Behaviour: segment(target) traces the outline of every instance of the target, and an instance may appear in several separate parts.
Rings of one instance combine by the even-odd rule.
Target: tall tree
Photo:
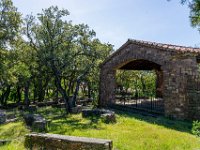
[[[0,3],[0,48],[7,47],[9,42],[13,42],[18,34],[19,33],[19,29],[22,21],[21,19],[21,15],[17,10],[17,8],[13,6],[13,4],[11,0],[1,0]]]
[[[52,7],[45,9],[35,18],[31,15],[26,18],[26,34],[29,40],[30,46],[36,51],[38,60],[39,63],[47,67],[48,74],[52,76],[56,87],[65,102],[67,112],[71,111],[71,107],[74,106],[75,101],[78,93],[80,84],[89,74],[94,67],[96,67],[96,61],[104,57],[99,56],[105,54],[106,56],[109,52],[106,53],[104,52],[101,54],[97,48],[101,44],[98,40],[94,38],[96,34],[93,30],[90,30],[88,26],[83,24],[74,25],[69,21],[64,20],[64,17],[68,16],[69,12],[64,9],[59,11],[58,7]],[[71,103],[69,100],[70,93],[74,94],[73,95]],[[66,80],[67,80],[69,84],[67,92],[66,90]],[[111,50],[111,45],[109,48],[105,48],[105,50]]]
[[[69,109],[68,97],[65,90],[62,86],[62,77],[64,68],[70,63],[69,55],[71,46],[71,41],[73,40],[73,36],[70,31],[72,27],[70,23],[67,22],[62,20],[63,17],[69,15],[69,12],[66,10],[59,10],[58,7],[51,7],[47,9],[44,9],[42,13],[37,15],[38,23],[35,22],[35,18],[32,16],[28,16],[26,20],[27,25],[26,32],[30,42],[30,45],[37,51],[39,60],[45,65],[47,66],[52,74],[55,78],[55,84],[57,88],[61,94],[65,102],[67,112],[68,112],[70,108]]]
[[[6,99],[7,100],[10,93],[11,85],[12,78],[10,72],[8,71],[10,67],[9,56],[10,58],[10,51],[7,51],[12,49],[12,47],[20,34],[20,26],[22,22],[21,18],[21,14],[17,11],[16,7],[14,7],[12,1],[10,0],[1,0],[0,3],[0,69],[4,71],[0,71],[0,97],[1,103],[6,103]]]

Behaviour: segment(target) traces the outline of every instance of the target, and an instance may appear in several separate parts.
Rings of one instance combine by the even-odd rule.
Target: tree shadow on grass
[[[51,108],[48,113],[44,115],[43,113],[43,115],[47,117],[48,116],[51,121],[51,122],[48,129],[50,133],[51,132],[61,134],[65,133],[69,134],[75,131],[76,130],[82,130],[92,129],[101,130],[103,129],[100,122],[100,117],[96,116],[84,119],[84,121],[80,118],[74,118],[69,116],[63,115],[63,114],[59,109],[54,110],[53,114],[51,110]],[[183,132],[191,133],[192,126],[192,122],[188,121],[180,121],[172,119],[167,118],[163,116],[154,116],[147,114],[141,114],[136,112],[132,112],[122,111],[114,109],[115,112],[119,115],[123,117],[128,117],[133,118],[150,123],[150,124],[154,124],[165,127],[171,129]]]
[[[146,114],[142,114],[131,112],[126,112],[118,110],[115,110],[116,113],[121,116],[126,117],[132,117],[137,119],[143,121],[147,122],[151,124],[155,124],[161,126],[163,126],[167,128],[183,132],[191,133],[192,126],[192,122],[190,121],[183,121],[172,119],[167,118],[163,116],[154,116]]]
[[[73,118],[67,117],[65,117],[61,119],[51,122],[49,126],[48,131],[51,132],[58,134],[62,134],[67,133],[69,135],[75,131],[76,130],[81,130],[79,131],[84,130],[91,129],[102,130],[103,128],[99,122],[100,121],[100,117],[96,117],[94,116],[89,118],[88,118],[84,121],[83,121],[80,119]]]

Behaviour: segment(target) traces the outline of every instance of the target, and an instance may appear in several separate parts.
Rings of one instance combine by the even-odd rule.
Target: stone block
[[[82,115],[83,117],[87,117],[98,116],[99,117],[103,114],[110,113],[114,113],[114,112],[109,110],[103,109],[85,109],[83,110],[82,111]]]
[[[68,136],[53,134],[39,134],[33,133],[35,134],[30,134],[26,135],[25,140],[25,145],[26,149],[31,150],[43,149],[54,150],[62,149],[63,150],[105,150],[112,150],[112,141],[110,140],[101,139],[91,138],[82,137]]]
[[[42,115],[36,114],[28,114],[24,115],[24,118],[26,125],[31,127],[33,131],[41,132],[45,132],[47,127],[47,123],[46,119],[41,116]]]
[[[108,123],[115,123],[116,122],[116,118],[115,113],[105,113],[107,114],[103,114],[101,115],[103,122]]]
[[[34,114],[25,114],[24,116],[24,120],[27,126],[32,126],[32,125],[34,121]]]
[[[102,120],[106,123],[115,123],[116,121],[116,119],[115,112],[105,109],[85,109],[87,110],[82,110],[82,117],[86,118],[89,117],[98,117],[102,118]]]
[[[45,132],[46,130],[47,124],[46,120],[38,120],[40,121],[35,121],[33,122],[33,126],[32,127],[33,131],[41,132]]]
[[[78,105],[78,106],[72,108],[72,110],[71,110],[73,114],[77,114],[82,112],[82,106]]]

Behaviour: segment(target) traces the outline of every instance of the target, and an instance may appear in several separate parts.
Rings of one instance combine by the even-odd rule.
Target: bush
[[[192,132],[195,136],[196,135],[200,137],[200,121],[194,121],[192,127]]]

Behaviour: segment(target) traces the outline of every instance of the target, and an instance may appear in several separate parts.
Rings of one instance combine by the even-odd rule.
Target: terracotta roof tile
[[[180,53],[189,53],[200,54],[200,48],[196,48],[183,46],[168,44],[159,43],[146,41],[141,40],[129,39],[128,40],[125,44],[124,44],[116,51],[107,58],[101,65],[105,64],[108,61],[113,57],[119,53],[119,52],[130,44],[134,44],[142,46],[150,47],[158,49],[160,49],[168,51],[174,51]]]
[[[167,50],[174,50],[180,52],[187,52],[196,53],[200,53],[200,48],[196,48],[183,46],[168,44],[165,44],[153,42],[145,41],[141,40],[129,39],[128,41],[135,44],[139,45],[143,45],[145,46],[157,48]]]

